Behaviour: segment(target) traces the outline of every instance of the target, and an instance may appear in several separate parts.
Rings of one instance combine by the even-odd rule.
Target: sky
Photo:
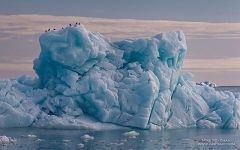
[[[38,40],[39,35],[46,29],[51,28],[60,28],[70,23],[81,22],[89,31],[96,31],[101,33],[114,41],[129,38],[134,38],[149,37],[161,32],[165,32],[173,30],[182,30],[185,34],[187,39],[188,49],[186,59],[183,66],[183,70],[194,73],[194,80],[198,82],[207,80],[211,80],[219,85],[240,85],[240,22],[240,0],[168,0],[169,1],[158,0],[78,0],[0,0],[0,78],[14,78],[22,74],[35,75],[32,69],[32,60],[37,57],[40,51]]]

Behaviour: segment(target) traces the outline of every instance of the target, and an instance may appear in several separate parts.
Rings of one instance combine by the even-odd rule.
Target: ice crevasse
[[[0,80],[0,127],[28,127],[51,128],[108,129],[127,127],[135,127],[143,129],[186,128],[190,127],[207,128],[240,128],[240,97],[230,92],[220,92],[211,87],[203,85],[197,85],[192,79],[192,74],[182,72],[181,68],[183,63],[187,48],[185,37],[182,31],[162,33],[150,38],[142,39],[130,39],[114,42],[112,42],[99,33],[88,31],[81,25],[76,27],[68,27],[62,30],[57,30],[41,34],[39,39],[41,48],[40,56],[34,60],[34,67],[37,77],[22,76],[16,79]]]

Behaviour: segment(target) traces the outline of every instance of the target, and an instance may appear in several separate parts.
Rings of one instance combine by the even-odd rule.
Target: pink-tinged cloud
[[[3,40],[9,37],[38,34],[49,28],[60,28],[69,24],[70,23],[80,22],[86,26],[89,30],[94,31],[100,32],[105,35],[111,38],[116,39],[130,38],[141,37],[146,37],[154,35],[158,33],[167,31],[176,30],[183,30],[186,34],[188,39],[204,39],[208,38],[217,39],[240,39],[240,23],[219,23],[197,22],[177,21],[155,20],[147,20],[125,19],[117,19],[95,18],[86,17],[64,16],[37,15],[0,15],[0,34],[6,35],[6,37],[2,37]]]

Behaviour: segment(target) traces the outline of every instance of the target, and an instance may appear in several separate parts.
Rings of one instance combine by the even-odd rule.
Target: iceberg
[[[217,91],[212,87],[204,84],[200,85],[196,84],[192,79],[193,75],[182,71],[182,66],[187,49],[186,40],[183,31],[177,31],[165,33],[161,33],[151,38],[139,39],[129,39],[112,42],[99,33],[87,31],[82,24],[48,32],[42,34],[39,39],[41,50],[39,57],[34,60],[34,67],[37,77],[22,76],[16,79],[6,80],[0,80],[0,128],[13,127],[63,128],[90,129],[112,129],[134,127],[144,129],[185,128],[191,127],[204,128],[240,128],[240,98],[232,93]]]

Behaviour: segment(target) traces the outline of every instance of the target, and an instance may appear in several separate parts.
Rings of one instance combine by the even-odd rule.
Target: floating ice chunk
[[[84,144],[83,143],[79,143],[77,146],[80,148],[84,148]]]
[[[10,139],[6,136],[0,136],[0,144],[9,144],[10,143]]]
[[[0,136],[0,145],[4,145],[9,144],[16,142],[16,139],[14,139],[10,137],[4,136]]]
[[[27,137],[32,138],[36,138],[38,136],[30,134],[28,135],[27,136]]]
[[[33,134],[29,134],[27,135],[22,135],[22,137],[31,138],[37,138],[37,136]]]
[[[42,139],[36,139],[35,142],[41,142],[45,140]]]
[[[87,134],[86,134],[82,136],[81,135],[81,139],[85,142],[87,142],[91,140],[94,140],[94,137]]]
[[[119,143],[113,142],[109,144],[111,145],[120,146],[125,144],[122,142]]]
[[[71,140],[65,139],[62,141],[65,143],[71,142]]]
[[[140,135],[139,134],[139,133],[135,131],[131,131],[123,133],[124,136],[131,138],[135,138]]]
[[[127,139],[122,139],[119,141],[123,142],[127,142]]]

